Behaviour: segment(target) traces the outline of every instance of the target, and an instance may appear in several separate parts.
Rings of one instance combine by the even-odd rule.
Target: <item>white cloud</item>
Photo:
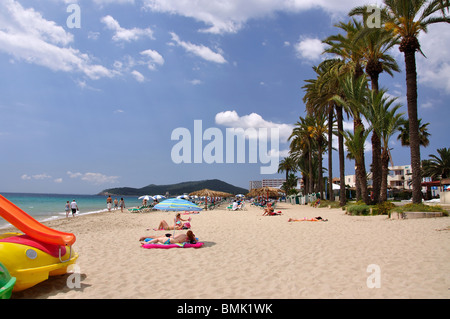
[[[29,176],[30,175],[24,174],[21,177],[22,180],[41,180],[50,179],[53,177],[45,173],[41,173],[43,174],[37,174]]]
[[[62,183],[63,181],[63,179],[61,178],[58,178],[54,179],[54,182],[57,183]]]
[[[300,59],[305,59],[309,61],[315,61],[319,60],[323,58],[322,53],[325,49],[325,45],[320,39],[312,38],[304,38],[294,45],[295,50],[297,55]]]
[[[94,2],[95,3],[99,5],[119,4],[123,4],[130,3],[132,4],[136,1],[132,0],[93,0]],[[66,0],[66,1],[70,2],[74,2],[71,0]]]
[[[94,173],[90,172],[86,173],[78,173],[80,172],[74,173],[73,173],[69,171],[66,173],[68,174],[70,178],[79,178],[84,181],[98,185],[101,184],[113,184],[118,182],[118,176],[109,176],[99,173]]]
[[[204,23],[208,27],[199,31],[218,34],[229,33],[235,33],[241,29],[248,20],[261,18],[275,14],[277,12],[298,12],[314,8],[321,8],[333,16],[341,14],[345,14],[354,7],[361,4],[361,0],[342,0],[338,1],[326,0],[223,0],[219,1],[203,0],[190,1],[170,0],[143,0],[144,4],[144,8],[156,12],[163,12],[188,17]]]
[[[243,128],[241,129],[253,128],[257,129],[262,128],[278,128],[279,132],[280,142],[287,142],[288,137],[291,135],[293,129],[293,125],[287,124],[281,124],[268,121],[262,118],[262,116],[256,113],[252,113],[248,115],[239,116],[237,112],[233,110],[234,111],[229,111],[221,112],[216,114],[215,119],[216,124],[217,124],[233,128]]]
[[[83,73],[91,79],[97,79],[103,77],[112,77],[113,73],[105,67],[98,65],[92,63],[92,58],[76,49],[66,46],[73,42],[73,35],[65,31],[63,27],[56,25],[55,22],[44,19],[40,13],[31,8],[27,9],[23,8],[21,4],[13,0],[5,0],[0,3],[0,50],[12,56],[16,59],[43,66],[55,71],[59,71],[70,72],[74,71]]]
[[[101,20],[106,26],[109,30],[116,31],[112,38],[115,41],[127,41],[125,42],[135,41],[142,37],[148,37],[153,39],[153,32],[150,28],[142,29],[138,28],[126,29],[121,27],[117,20],[116,20],[111,16],[109,15],[102,18]]]
[[[189,42],[181,41],[179,37],[175,33],[171,32],[172,40],[179,46],[183,48],[188,52],[200,57],[207,61],[213,62],[217,63],[222,64],[227,62],[224,57],[220,54],[213,51],[209,48],[205,46],[201,45],[196,45]]]
[[[188,82],[193,85],[198,85],[202,84],[202,81],[197,79],[194,79]]]
[[[421,45],[421,50],[425,53],[426,58],[419,53],[416,54],[417,60],[417,66],[418,82],[437,89],[442,89],[445,93],[450,94],[450,62],[449,58],[450,54],[450,32],[448,24],[444,23],[429,26],[429,30],[428,33],[423,33],[418,37]]]
[[[158,52],[154,50],[149,49],[141,52],[139,53],[149,59],[147,62],[148,68],[151,70],[155,70],[156,68],[156,64],[159,65],[163,65],[165,62],[164,58]]]
[[[139,72],[135,70],[134,69],[131,73],[138,82],[143,82],[145,81],[145,77]]]

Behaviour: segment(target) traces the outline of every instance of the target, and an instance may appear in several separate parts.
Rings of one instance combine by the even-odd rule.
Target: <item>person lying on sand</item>
[[[319,217],[315,217],[310,219],[306,219],[306,217],[303,219],[297,219],[289,218],[288,222],[292,222],[305,221],[328,221],[328,219],[323,219],[322,217],[318,216]]]
[[[197,242],[194,234],[191,230],[187,230],[186,234],[179,234],[175,236],[171,237],[162,236],[154,238],[149,241],[148,241],[143,244],[154,244],[158,243],[163,244],[173,244],[187,242],[191,244],[195,244]]]

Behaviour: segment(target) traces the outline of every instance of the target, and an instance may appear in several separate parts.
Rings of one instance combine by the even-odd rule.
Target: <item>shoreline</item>
[[[164,235],[167,231],[145,231],[157,226],[161,220],[172,221],[176,212],[152,211],[148,213],[104,212],[50,221],[44,224],[58,230],[74,233],[78,237],[73,247],[79,256],[76,264],[80,278],[80,288],[68,288],[66,283],[70,274],[54,277],[36,286],[21,292],[13,293],[13,298],[50,299],[222,299],[301,299],[317,298],[338,299],[354,298],[358,299],[403,298],[448,299],[450,283],[448,277],[450,254],[448,247],[450,243],[449,217],[406,220],[393,220],[383,216],[350,216],[340,209],[318,208],[279,202],[274,210],[283,212],[282,216],[262,216],[262,209],[248,205],[246,211],[227,211],[225,203],[214,210],[191,215],[182,215],[183,218],[192,217],[191,225],[195,234],[204,244],[203,248],[169,249],[143,249],[138,240],[143,235]],[[381,288],[369,288],[367,282],[371,274],[368,270],[370,265],[378,265],[381,270]],[[289,218],[312,218],[318,216],[326,218],[328,222],[288,222]]]

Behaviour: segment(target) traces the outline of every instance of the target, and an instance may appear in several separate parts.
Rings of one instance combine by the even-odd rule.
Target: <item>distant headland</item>
[[[249,193],[247,189],[235,186],[217,179],[210,179],[212,180],[190,181],[166,185],[157,185],[153,184],[140,188],[125,187],[111,188],[102,191],[97,195],[121,195],[128,196],[155,195],[159,194],[164,196],[167,192],[171,196],[186,194],[199,190],[207,188],[216,191],[221,191],[233,194],[244,194]]]

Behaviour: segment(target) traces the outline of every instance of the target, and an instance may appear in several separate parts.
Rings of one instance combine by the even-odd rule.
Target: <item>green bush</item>
[[[398,206],[393,209],[393,211],[400,212],[443,212],[445,216],[448,216],[448,212],[439,205],[426,205],[422,203],[420,204],[416,204],[410,203],[412,204],[407,204],[403,206]]]
[[[365,204],[355,204],[357,205],[352,205],[348,206],[347,210],[350,214],[354,216],[357,215],[365,215],[365,216],[370,214],[370,206],[369,206]]]
[[[393,203],[389,201],[385,201],[376,205],[373,213],[375,216],[375,209],[377,215],[390,215],[391,210],[396,207]]]
[[[325,200],[321,200],[321,202],[319,206],[320,207],[322,208],[325,207],[331,206],[331,208],[340,208],[340,204],[339,201],[333,201]]]

